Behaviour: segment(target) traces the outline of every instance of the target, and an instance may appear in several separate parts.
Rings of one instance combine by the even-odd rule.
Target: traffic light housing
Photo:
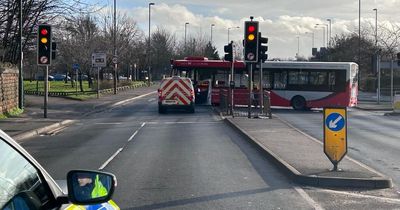
[[[258,40],[259,44],[258,49],[259,50],[258,61],[261,62],[265,62],[268,58],[268,54],[265,53],[268,51],[268,47],[269,46],[263,45],[268,43],[268,38],[264,37],[263,38],[260,31],[259,34],[259,42]]]
[[[224,60],[231,62],[233,62],[233,42],[228,43],[230,44],[224,46],[224,50],[225,54],[224,56]]]
[[[37,60],[37,64],[40,65],[51,65],[52,55],[52,39],[51,26],[49,25],[39,25],[38,30],[38,40],[37,53],[38,55]]]
[[[57,43],[56,42],[52,42],[52,53],[51,51],[52,54],[51,59],[54,60],[56,59],[57,45]]]
[[[258,51],[259,44],[258,46],[259,37],[258,39],[259,33],[258,35],[259,27],[259,22],[255,21],[246,21],[245,23],[244,44],[244,61],[250,63],[254,63],[258,62],[258,55],[259,49]]]

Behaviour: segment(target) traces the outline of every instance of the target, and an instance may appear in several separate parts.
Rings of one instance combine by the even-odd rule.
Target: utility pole
[[[114,0],[114,22],[113,27],[114,25],[113,36],[113,54],[114,54],[113,58],[114,58],[113,60],[117,58],[116,40],[116,8],[116,0]],[[114,94],[117,94],[117,62],[114,62],[114,74],[113,78],[114,84]]]
[[[156,4],[154,3],[149,3],[149,24],[148,33],[149,37],[147,38],[149,39],[148,42],[148,56],[147,54],[148,60],[148,86],[150,86],[151,78],[151,62],[152,64],[151,59],[151,6]]]
[[[24,93],[23,74],[23,39],[22,41],[23,33],[23,1],[21,0],[19,2],[20,5],[19,6],[20,12],[19,10],[20,15],[19,26],[19,36],[20,40],[19,47],[20,54],[19,73],[19,77],[18,100],[18,107],[21,109],[25,108],[24,107]]]

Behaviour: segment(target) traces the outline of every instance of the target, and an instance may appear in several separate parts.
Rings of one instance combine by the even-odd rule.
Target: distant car
[[[0,209],[8,210],[15,209],[39,210],[40,209],[59,209],[63,208],[70,209],[120,209],[111,199],[116,183],[116,179],[114,175],[106,172],[79,170],[73,170],[67,173],[67,185],[62,188],[54,180],[36,160],[23,148],[4,132],[0,129],[0,199]],[[82,191],[80,185],[82,179],[95,179],[96,183],[90,196],[80,194]],[[103,190],[101,195],[94,193],[97,186]]]
[[[56,74],[52,77],[54,77],[54,81],[65,81],[66,75],[64,74]],[[68,76],[67,75],[67,80],[69,81],[72,79]]]
[[[158,90],[158,107],[159,113],[165,113],[168,108],[183,108],[187,110],[191,113],[195,113],[195,99],[194,88],[191,79],[185,77],[173,76],[175,77],[166,78],[161,81],[160,86]]]
[[[40,81],[44,81],[44,76],[42,75],[40,76],[36,76],[36,80]],[[50,75],[48,77],[48,81],[54,81],[54,76]]]

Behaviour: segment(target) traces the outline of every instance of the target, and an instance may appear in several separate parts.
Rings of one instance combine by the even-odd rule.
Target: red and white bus
[[[351,107],[357,105],[358,84],[357,80],[358,74],[358,64],[350,62],[294,62],[270,61],[263,64],[263,89],[270,91],[271,106],[279,106],[292,107],[296,109],[318,108],[330,106],[347,106]],[[219,104],[221,89],[228,90],[230,73],[230,63],[222,60],[211,60],[201,57],[189,57],[183,60],[172,60],[173,74],[189,77],[194,81],[197,98],[196,103]],[[248,71],[245,65],[242,61],[235,61],[235,73],[234,105],[247,105],[249,97],[248,82]],[[259,84],[260,73],[257,69],[253,71],[254,84]]]

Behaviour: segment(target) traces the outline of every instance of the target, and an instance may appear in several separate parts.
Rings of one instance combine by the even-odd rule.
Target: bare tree
[[[22,5],[23,13],[22,22],[23,20],[23,49],[31,49],[35,44],[34,39],[36,36],[35,32],[38,23],[50,23],[55,22],[63,17],[71,16],[77,12],[83,12],[94,11],[94,5],[83,4],[80,0],[24,0]],[[20,8],[17,0],[2,0],[0,3],[0,33],[1,47],[4,53],[1,60],[8,62],[15,63],[19,60],[20,54],[18,53],[19,43],[19,26],[20,20],[19,15]]]

